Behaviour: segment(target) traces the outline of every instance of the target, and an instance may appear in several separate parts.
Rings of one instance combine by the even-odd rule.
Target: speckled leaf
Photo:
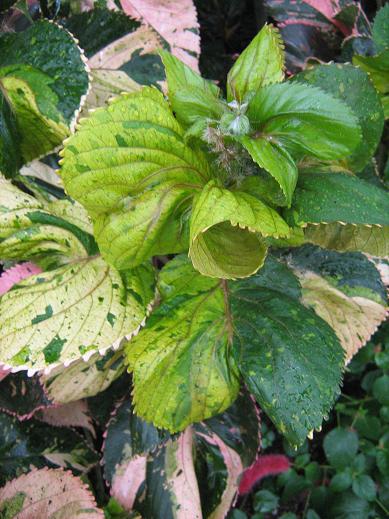
[[[79,204],[75,204],[68,200],[60,200],[45,204],[20,190],[0,175],[0,255],[1,259],[22,260],[33,258],[35,263],[59,261],[63,262],[65,257],[77,257],[81,258],[97,252],[97,247],[92,234],[92,230],[85,211]],[[52,257],[52,259],[47,260],[47,256]]]
[[[0,413],[0,457],[1,461],[0,472],[0,484],[22,473],[28,472],[32,467],[41,468],[45,466],[69,468],[76,473],[86,473],[98,460],[97,453],[91,449],[79,434],[69,429],[53,427],[36,420],[20,421],[15,417]]]
[[[92,419],[88,409],[87,401],[84,399],[60,405],[55,405],[39,410],[35,416],[38,419],[50,425],[61,427],[77,427],[89,430],[93,437],[97,437],[92,423]]]
[[[287,82],[262,88],[254,95],[249,104],[247,114],[253,127],[256,131],[252,138],[271,138],[276,143],[283,145],[294,158],[298,157],[311,156],[321,159],[330,160],[346,157],[352,153],[360,143],[361,137],[358,121],[346,104],[318,88],[300,83]]]
[[[193,69],[198,70],[198,57],[200,53],[200,40],[196,9],[192,0],[181,0],[179,3],[174,0],[165,0],[161,1],[151,0],[119,0],[124,11],[131,17],[151,26],[169,45],[173,54]]]
[[[189,67],[167,52],[161,52],[162,60],[165,67],[168,89],[168,94],[171,107],[180,123],[187,127],[194,123],[200,118],[206,118],[218,120],[227,108],[225,103],[219,98],[221,93],[219,88],[212,82],[202,78],[201,75],[195,72]]]
[[[202,519],[202,515],[199,490],[194,468],[193,449],[193,429],[189,426],[177,439],[168,441],[159,448],[148,460],[146,468],[146,484],[144,494],[135,505],[144,519],[154,519],[159,516],[168,519]]]
[[[0,409],[5,412],[18,417],[20,419],[28,419],[37,411],[48,406],[52,403],[41,384],[37,375],[29,378],[25,372],[10,374],[0,382]]]
[[[219,281],[203,277],[188,266],[188,260],[182,257],[178,257],[167,265],[167,280],[163,269],[158,283],[165,285],[165,297],[149,319],[146,326],[126,347],[127,361],[130,369],[133,373],[135,410],[141,417],[159,427],[174,431],[182,430],[191,423],[203,420],[225,410],[236,398],[239,388],[235,364],[229,355],[230,346],[228,340],[229,328],[223,292]],[[187,283],[182,283],[182,276],[188,274]]]
[[[0,37],[0,81],[2,110],[0,114],[2,126],[1,147],[7,147],[5,154],[0,156],[0,169],[8,176],[14,175],[18,166],[52,150],[70,133],[69,129],[87,91],[89,82],[87,70],[81,52],[71,35],[60,27],[43,20],[36,23],[23,32],[11,33],[3,33]],[[15,166],[9,162],[15,154],[18,158]],[[62,65],[65,59],[67,65],[66,70]],[[15,115],[10,119],[10,109]]]
[[[320,426],[324,415],[328,413],[338,393],[344,359],[343,350],[333,330],[311,310],[307,309],[296,299],[287,295],[274,285],[258,287],[255,275],[251,278],[230,284],[230,304],[234,333],[234,351],[244,379],[248,387],[262,408],[268,415],[282,434],[294,445],[302,443],[310,430]]]
[[[28,519],[32,518],[51,519],[63,519],[74,517],[81,519],[104,519],[104,512],[98,509],[93,495],[80,479],[68,472],[58,469],[42,469],[34,470],[7,483],[5,487],[0,490],[0,516],[9,519]]]
[[[380,227],[376,226],[369,227],[360,225],[342,225],[338,223],[330,223],[332,224],[308,225],[304,230],[304,235],[305,241],[318,245],[324,248],[341,251],[359,251],[367,253],[377,257],[389,257],[389,226]]]
[[[346,360],[349,361],[352,357],[371,337],[379,325],[386,317],[387,294],[379,272],[371,261],[362,254],[358,253],[341,253],[325,251],[317,247],[305,246],[292,251],[287,258],[293,267],[301,283],[303,296],[302,301],[304,305],[310,307],[334,329],[346,353]]]
[[[331,223],[342,222],[347,224],[374,225],[389,226],[389,194],[384,190],[354,176],[342,173],[300,173],[299,182],[294,197],[292,207],[288,212],[289,224],[294,220],[296,224],[301,225],[308,223]]]
[[[257,35],[245,49],[239,57],[229,72],[227,78],[227,96],[229,101],[235,99],[239,102],[243,102],[247,93],[256,91],[260,88],[273,83],[278,83],[282,81],[284,77],[284,52],[283,43],[278,30],[273,25],[265,25]]]
[[[183,131],[171,112],[161,93],[151,88],[144,88],[141,92],[122,96],[105,109],[99,109],[81,125],[80,129],[67,143],[63,153],[63,167],[61,173],[68,193],[85,206],[93,218],[96,239],[106,260],[118,268],[126,268],[138,265],[152,255],[183,251],[187,243],[187,236],[183,229],[186,211],[194,194],[207,182],[210,174],[208,163],[203,155],[190,149],[183,141]]]
[[[380,140],[383,128],[384,118],[383,112],[379,97],[367,74],[363,71],[349,64],[328,64],[310,68],[295,76],[295,80],[304,82],[319,87],[347,104],[358,120],[362,133],[362,142],[347,161],[351,170],[360,171],[366,165],[374,153]]]
[[[289,228],[277,212],[256,198],[244,192],[227,190],[220,186],[213,179],[205,187],[199,197],[195,199],[190,222],[190,245],[189,254],[194,266],[201,274],[213,277],[224,278],[235,278],[246,277],[254,273],[263,265],[267,251],[263,238],[268,236],[279,237],[287,237],[289,233]]]
[[[66,368],[62,365],[50,371],[50,373],[41,375],[41,381],[44,386],[47,393],[54,402],[63,404],[85,398],[95,396],[108,388],[125,370],[125,365],[122,357],[121,350],[116,351],[110,350],[103,357],[98,353],[94,354],[86,361],[79,359]]]
[[[98,351],[103,354],[118,340],[137,331],[146,315],[146,308],[152,298],[152,289],[153,275],[149,268],[140,268],[134,271],[124,271],[120,273],[106,264],[101,257],[80,258],[53,270],[35,275],[21,282],[12,290],[0,297],[0,313],[2,325],[0,335],[0,362],[17,370],[26,369],[32,372],[77,360],[85,354]]]

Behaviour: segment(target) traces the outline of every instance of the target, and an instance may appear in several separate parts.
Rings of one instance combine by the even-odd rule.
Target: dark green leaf
[[[370,509],[368,501],[364,499],[360,498],[355,495],[350,491],[340,494],[340,495],[333,503],[329,510],[329,516],[338,519],[365,519],[369,517],[369,513]]]
[[[338,427],[330,431],[326,436],[323,443],[323,447],[327,458],[330,464],[335,468],[342,469],[350,465],[354,458],[358,450],[358,437],[355,432]]]
[[[373,394],[381,404],[385,405],[389,405],[389,375],[383,375],[375,380],[372,388]]]
[[[376,485],[371,477],[365,474],[361,474],[356,476],[352,483],[352,488],[355,494],[359,497],[367,500],[368,501],[374,501],[376,496]]]
[[[272,512],[278,507],[279,499],[275,494],[267,490],[261,490],[255,493],[254,500],[254,510],[257,512],[261,512],[265,513],[268,512]]]
[[[25,419],[29,418],[39,409],[45,408],[51,404],[51,400],[48,397],[41,384],[38,376],[28,377],[26,371],[8,375],[5,379],[0,382],[0,408],[8,413],[16,416],[20,419]]]
[[[387,4],[380,9],[378,11],[374,20],[372,31],[372,36],[375,44],[378,50],[379,51],[383,50],[389,46],[389,5]]]
[[[353,480],[350,471],[345,470],[345,471],[336,474],[331,480],[329,488],[333,491],[336,492],[342,492],[348,489],[351,485]]]

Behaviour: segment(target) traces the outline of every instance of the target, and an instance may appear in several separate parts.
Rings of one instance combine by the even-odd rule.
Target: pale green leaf
[[[304,230],[304,237],[305,241],[315,244],[327,249],[342,251],[359,251],[367,253],[377,257],[389,257],[389,225],[382,227],[374,226],[352,225],[343,225],[339,223],[329,223],[331,224],[308,225]]]
[[[238,139],[247,150],[254,161],[261,167],[270,173],[276,180],[280,186],[285,197],[286,205],[290,206],[294,190],[297,182],[298,174],[297,166],[288,152],[280,145],[272,140],[271,135],[268,139],[259,137],[255,139],[247,136],[243,136]]]
[[[220,89],[213,83],[203,78],[198,74],[171,54],[162,50],[160,53],[165,67],[168,89],[169,100],[173,111],[180,123],[187,127],[194,123],[199,117],[219,120],[227,106],[220,100]]]
[[[239,388],[235,364],[229,356],[229,328],[223,292],[218,281],[203,277],[187,266],[189,262],[179,257],[171,262],[166,280],[162,270],[159,283],[163,285],[167,297],[162,299],[162,305],[155,310],[142,331],[127,344],[126,351],[129,368],[133,373],[134,387],[133,395],[136,412],[147,421],[151,421],[157,426],[173,431],[183,430],[190,423],[200,421],[225,410],[236,398]],[[191,275],[185,284],[181,284],[182,277],[190,270]],[[172,268],[178,269],[173,277]],[[177,280],[180,285],[174,287]]]
[[[376,89],[382,94],[389,94],[389,47],[378,54],[373,56],[369,56],[353,55],[353,64],[357,66],[368,73]]]
[[[0,363],[19,369],[28,369],[33,372],[61,364],[66,364],[79,359],[88,352],[98,351],[102,354],[120,339],[137,331],[146,315],[146,307],[151,298],[152,273],[147,269],[119,272],[109,266],[99,257],[89,257],[76,260],[50,271],[32,276],[24,280],[0,298],[0,317],[2,324],[0,334]]]
[[[94,222],[95,236],[101,251],[106,260],[118,268],[126,268],[138,265],[150,256],[181,251],[187,246],[186,215],[194,195],[209,180],[210,170],[206,157],[199,151],[194,151],[185,144],[182,129],[172,113],[162,94],[152,88],[144,88],[141,92],[125,95],[117,99],[106,109],[99,109],[83,122],[76,134],[67,141],[63,154],[63,165],[61,174],[68,193],[86,207]]]
[[[244,101],[245,95],[269,84],[281,82],[284,77],[284,48],[282,40],[277,29],[271,25],[265,25],[240,56],[229,72],[227,78],[228,101],[234,98],[240,102]]]
[[[45,389],[46,393],[53,402],[60,404],[64,404],[97,395],[109,387],[113,381],[117,379],[125,370],[125,365],[120,348],[118,351],[110,350],[103,357],[98,353],[92,354],[90,358],[90,351],[83,355],[83,357],[66,367],[62,365],[54,368],[47,374],[42,374],[40,379]]]
[[[332,160],[346,157],[351,154],[360,143],[361,139],[361,132],[357,119],[346,104],[318,88],[295,82],[288,82],[271,86],[260,89],[250,101],[247,114],[255,131],[253,138],[271,136],[274,142],[282,144],[293,157],[313,156],[325,160]]]
[[[190,230],[190,245],[189,254],[195,268],[204,275],[222,278],[231,278],[246,277],[254,273],[263,265],[267,249],[263,241],[263,237],[271,236],[278,237],[287,237],[290,229],[276,211],[247,193],[236,191],[232,192],[217,185],[214,181],[210,181],[195,201],[191,217]]]

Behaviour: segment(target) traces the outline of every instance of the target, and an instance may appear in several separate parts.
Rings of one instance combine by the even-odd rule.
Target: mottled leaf
[[[79,400],[65,404],[53,406],[39,411],[36,416],[40,420],[51,425],[61,427],[80,427],[89,430],[95,438],[95,432],[89,412],[86,400]]]
[[[80,435],[72,430],[50,426],[34,419],[21,422],[16,418],[5,414],[0,414],[0,458],[1,462],[0,475],[0,484],[22,473],[28,472],[32,467],[41,468],[45,466],[68,468],[77,473],[86,473],[98,460],[97,453],[90,448]]]
[[[9,482],[0,491],[0,514],[5,518],[10,519],[14,518],[27,519],[34,517],[44,519],[50,519],[70,517],[76,517],[80,519],[104,519],[104,512],[98,509],[93,495],[83,482],[78,477],[74,477],[71,473],[58,469],[41,469],[32,471]]]
[[[0,409],[5,412],[18,417],[20,419],[27,419],[40,409],[48,407],[52,404],[51,400],[40,383],[38,376],[28,377],[24,371],[20,373],[11,374],[0,382]]]
[[[46,154],[60,144],[69,133],[74,118],[88,89],[88,75],[82,54],[71,35],[60,27],[43,19],[22,32],[5,32],[0,37],[0,82],[1,98],[1,148],[6,152],[1,154],[0,167],[3,173],[8,176],[14,175],[20,166],[41,155]],[[66,70],[62,65],[65,59],[67,65]],[[16,157],[14,165],[11,160]]]
[[[225,410],[236,398],[239,388],[235,363],[229,355],[230,346],[228,340],[231,330],[226,313],[224,297],[219,281],[203,277],[188,266],[187,259],[179,257],[167,266],[167,280],[162,269],[159,284],[171,283],[166,297],[148,320],[147,325],[126,347],[127,360],[134,379],[134,398],[135,410],[141,417],[159,427],[174,431],[182,430],[191,423],[203,420]],[[179,274],[184,275],[188,270],[193,272],[186,283],[181,285]],[[178,287],[171,275],[172,269],[176,270]]]
[[[68,193],[85,206],[93,218],[95,235],[101,251],[107,261],[119,268],[126,268],[138,265],[152,255],[183,251],[188,241],[184,230],[185,214],[192,197],[207,181],[210,175],[209,166],[204,156],[188,147],[183,141],[183,131],[171,112],[167,103],[156,89],[144,88],[141,92],[122,96],[105,109],[98,110],[82,124],[79,130],[67,143],[63,153],[63,167],[61,173]]]
[[[172,53],[182,61],[195,70],[198,68],[198,56],[200,53],[200,42],[196,10],[192,0],[183,0],[178,3],[173,0],[165,0],[162,5],[154,0],[119,0],[124,11],[131,17],[149,25],[169,44]]]

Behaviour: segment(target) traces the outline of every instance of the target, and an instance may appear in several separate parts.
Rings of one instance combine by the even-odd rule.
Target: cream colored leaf
[[[348,296],[333,286],[321,276],[309,271],[302,272],[296,271],[302,287],[303,296],[302,301],[305,306],[312,307],[319,316],[323,319],[333,328],[341,343],[346,353],[346,362],[350,361],[357,352],[370,338],[387,315],[387,309],[382,305],[370,299],[359,296]]]

